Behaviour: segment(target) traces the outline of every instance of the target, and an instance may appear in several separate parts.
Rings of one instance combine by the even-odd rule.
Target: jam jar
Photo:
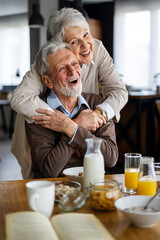
[[[92,188],[90,192],[90,196],[89,198],[91,207],[96,210],[103,211],[110,211],[115,209],[114,202],[121,197],[121,191],[120,193],[121,184],[116,181],[112,180],[106,180],[108,179],[101,181],[95,183],[92,187]]]

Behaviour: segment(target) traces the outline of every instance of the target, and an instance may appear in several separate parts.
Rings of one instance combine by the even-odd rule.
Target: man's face
[[[47,60],[50,67],[50,70],[51,74],[50,79],[53,85],[49,88],[53,88],[57,95],[61,94],[62,95],[69,97],[76,97],[80,95],[82,90],[81,77],[81,69],[79,64],[74,54],[69,50],[64,48],[65,49],[60,49],[55,53],[48,56]]]

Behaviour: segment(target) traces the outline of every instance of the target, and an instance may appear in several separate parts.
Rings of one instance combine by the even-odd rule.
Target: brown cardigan
[[[35,178],[48,177],[56,177],[61,175],[62,171],[66,168],[77,166],[83,166],[83,157],[78,157],[75,151],[78,149],[85,153],[87,149],[85,139],[88,138],[102,138],[101,150],[104,158],[105,167],[112,167],[116,164],[118,157],[118,150],[116,140],[115,131],[115,127],[112,119],[105,124],[94,132],[92,133],[86,130],[86,129],[79,125],[75,136],[73,141],[68,145],[69,138],[64,134],[44,128],[40,126],[33,123],[30,124],[25,121],[26,133],[29,145],[31,149],[32,161],[32,170]],[[99,95],[82,93],[82,95],[88,103],[92,111],[99,104],[104,101]],[[75,119],[82,110],[88,108],[84,105],[82,105],[80,109],[74,117]]]

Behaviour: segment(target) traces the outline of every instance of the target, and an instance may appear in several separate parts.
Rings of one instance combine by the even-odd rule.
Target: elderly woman
[[[104,47],[101,41],[92,38],[92,36],[90,32],[88,23],[81,13],[77,10],[70,8],[64,8],[59,11],[56,11],[50,18],[48,22],[47,35],[47,41],[54,39],[67,42],[71,47],[78,60],[82,67],[83,75],[82,79],[83,87],[83,91],[93,93],[99,94],[99,82],[101,86],[101,94],[106,100],[102,104],[96,107],[98,108],[102,114],[106,114],[108,119],[115,117],[116,121],[118,121],[120,117],[120,111],[124,106],[128,99],[128,94],[124,84],[117,72],[110,56]],[[37,108],[49,108],[39,98],[39,96],[45,89],[40,77],[35,69],[35,65],[33,65],[31,71],[27,72],[19,86],[15,90],[11,101],[11,105],[14,110],[24,115],[29,122],[34,114]]]
[[[92,38],[88,23],[81,13],[77,10],[70,8],[64,8],[59,11],[55,11],[48,21],[47,34],[47,40],[50,41],[54,39],[61,41],[67,42],[71,47],[78,60],[81,65],[83,74],[82,77],[83,92],[100,94],[100,90],[99,86],[101,86],[101,96],[105,99],[103,103],[97,106],[95,110],[94,110],[97,115],[102,114],[107,120],[113,118],[117,121],[120,119],[120,111],[124,106],[128,99],[128,93],[125,86],[116,70],[112,60],[107,51],[104,47],[101,41]],[[43,93],[46,88],[37,72],[34,63],[30,72],[27,72],[19,86],[14,91],[11,102],[11,107],[17,112],[22,114],[28,122],[33,122],[33,117],[37,112],[45,114],[34,117],[34,119],[39,121],[43,126],[48,125],[51,120],[51,111],[47,111],[46,109],[50,109],[48,105],[39,98],[39,95]],[[15,132],[12,143],[12,151],[18,160],[23,157],[28,159],[28,153],[24,153],[27,149],[27,143],[23,141],[25,133],[24,126],[22,128],[22,118],[19,122],[17,118],[15,129]],[[94,126],[89,123],[84,111],[84,117],[78,120],[89,130],[93,131],[95,128],[101,126],[96,118]],[[19,134],[21,134],[21,141],[19,137],[19,143],[23,149],[20,151],[17,147]],[[22,132],[18,131],[20,127]],[[92,114],[91,112],[86,114]]]

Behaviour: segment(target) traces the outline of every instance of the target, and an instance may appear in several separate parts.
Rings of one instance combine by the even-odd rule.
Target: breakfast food
[[[79,176],[83,176],[83,172],[79,172],[78,175]]]
[[[150,208],[143,209],[145,208],[143,207],[129,207],[131,208],[126,208],[124,209],[125,211],[139,213],[140,212],[144,213],[153,212],[157,212],[157,210],[154,210],[156,209],[150,207]]]
[[[90,203],[92,208],[96,210],[105,211],[109,211],[115,209],[114,202],[121,197],[120,191],[117,187],[110,185],[97,185],[99,186],[94,186],[90,193]]]
[[[58,184],[57,184],[55,188],[55,196],[56,200],[60,200],[62,196],[64,196],[66,194],[70,194],[74,192],[75,190],[75,188],[71,186],[62,184],[62,183]]]
[[[160,187],[160,181],[157,181],[156,189],[157,191]]]

